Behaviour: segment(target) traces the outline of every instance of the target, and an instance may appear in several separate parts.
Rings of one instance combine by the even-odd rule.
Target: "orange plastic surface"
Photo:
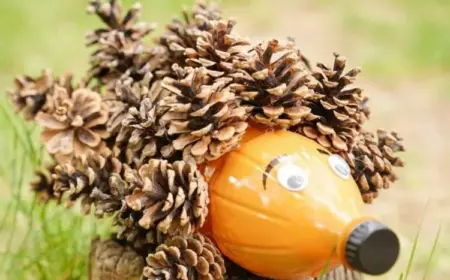
[[[203,171],[210,185],[210,213],[206,224],[202,231],[214,239],[223,254],[244,268],[260,276],[278,279],[301,279],[319,274],[328,259],[330,269],[340,264],[345,264],[342,254],[342,245],[354,224],[366,218],[361,216],[360,211],[363,204],[358,188],[352,177],[344,178],[340,176],[332,169],[328,160],[331,154],[326,154],[325,149],[314,141],[292,132],[280,131],[264,132],[251,128],[239,148],[205,167]],[[301,190],[288,190],[283,175],[297,168],[305,175],[296,182],[308,182]]]

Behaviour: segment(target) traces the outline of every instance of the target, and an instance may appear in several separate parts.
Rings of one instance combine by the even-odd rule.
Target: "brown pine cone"
[[[36,179],[31,182],[31,186],[32,190],[35,194],[38,201],[42,202],[46,202],[51,200],[56,199],[53,189],[54,181],[52,177],[56,166],[56,164],[47,164],[43,169],[39,169],[35,171]]]
[[[141,7],[139,3],[135,3],[124,15],[120,1],[114,0],[107,2],[103,2],[99,0],[91,0],[88,10],[89,13],[95,13],[106,25],[106,27],[99,28],[87,34],[86,39],[86,45],[91,46],[96,45],[96,50],[91,54],[90,61],[91,67],[88,73],[89,79],[94,78],[98,80],[101,84],[106,84],[108,89],[114,89],[114,83],[120,76],[128,71],[130,71],[135,79],[139,80],[144,76],[147,71],[151,71],[159,65],[159,54],[154,53],[151,49],[143,46],[142,39],[155,29],[155,25],[141,22],[137,22],[139,18]]]
[[[154,159],[147,164],[142,166],[138,171],[131,169],[126,170],[124,177],[133,193],[125,197],[127,208],[123,209],[119,215],[119,219],[132,226],[136,224],[147,230],[155,229],[164,234],[177,235],[187,235],[191,233],[202,226],[208,213],[208,205],[209,201],[207,184],[202,175],[196,166],[182,161],[178,161],[170,163],[164,160],[158,160]]]
[[[25,119],[28,120],[34,119],[38,112],[46,112],[52,110],[51,98],[53,94],[55,84],[69,91],[73,91],[72,82],[72,76],[69,72],[60,77],[54,77],[51,69],[43,69],[41,76],[34,78],[26,75],[22,75],[15,78],[15,82],[16,90],[8,90],[7,92],[12,101],[17,113],[22,113]]]
[[[174,69],[178,74],[178,80],[167,78],[163,80],[163,87],[172,92],[161,101],[160,106],[165,113],[160,117],[160,124],[167,129],[167,134],[172,140],[171,144],[164,147],[162,153],[164,157],[173,157],[175,152],[182,153],[184,160],[199,163],[216,159],[222,155],[236,148],[247,127],[246,119],[247,113],[244,107],[240,106],[239,100],[228,85],[232,80],[228,78],[215,78],[209,75],[204,67],[196,68],[187,67],[183,69],[174,64]]]
[[[91,241],[91,246],[89,254],[89,280],[139,280],[142,274],[143,269],[145,265],[145,259],[130,247],[122,244],[113,238],[106,240],[102,240],[98,237]]]
[[[36,122],[44,128],[41,137],[42,141],[46,144],[47,151],[55,157],[59,163],[68,162],[75,156],[84,154],[88,154],[94,151],[106,155],[108,151],[103,140],[108,136],[106,129],[106,123],[108,119],[108,107],[103,103],[99,94],[87,88],[79,88],[72,92],[61,86],[55,85],[53,94],[49,103],[52,109],[45,112],[38,112],[35,118]]]
[[[347,161],[352,169],[353,176],[359,187],[365,202],[370,204],[377,196],[380,189],[388,189],[392,183],[396,181],[398,177],[394,171],[394,167],[403,167],[404,163],[402,159],[395,154],[405,150],[401,139],[396,132],[389,132],[379,129],[376,137],[373,133],[365,132],[361,134],[353,148],[351,153],[345,155]]]
[[[132,191],[127,188],[128,186],[120,177],[122,165],[117,159],[110,157],[105,158],[97,154],[93,154],[89,156],[82,155],[73,159],[70,163],[66,163],[55,167],[52,177],[54,181],[53,191],[56,197],[65,203],[69,207],[73,205],[76,201],[81,200],[84,214],[90,213],[92,203],[95,209],[95,215],[102,218],[104,214],[112,214],[121,209],[124,203],[124,197]]]
[[[294,48],[293,42],[282,44],[276,40],[270,40],[267,45],[259,44],[255,49],[255,53],[246,61],[242,61],[236,64],[239,70],[231,75],[238,84],[234,86],[243,100],[242,104],[249,107],[251,111],[250,119],[254,122],[265,125],[265,126],[287,128],[298,124],[310,116],[311,109],[303,104],[303,99],[312,93],[308,87],[312,78],[309,73],[308,67],[303,56],[298,50]]]
[[[124,96],[129,95],[130,99],[137,95],[133,93],[142,93],[141,100],[136,99],[132,102],[116,102],[119,106],[113,107],[110,119],[108,123],[111,133],[119,132],[114,140],[113,154],[124,162],[137,168],[148,161],[149,158],[161,157],[161,148],[169,143],[165,137],[163,128],[159,126],[158,121],[161,113],[159,113],[157,103],[170,92],[162,88],[160,80],[153,82],[150,88],[143,84],[146,78],[139,83],[131,85],[125,84],[119,89]]]
[[[300,124],[296,131],[316,141],[325,147],[330,149],[335,152],[345,151],[349,151],[352,146],[360,128],[362,123],[367,119],[369,111],[366,104],[367,99],[363,99],[361,88],[348,88],[349,85],[353,83],[356,77],[360,72],[360,68],[355,68],[344,74],[343,73],[346,63],[346,58],[336,53],[333,69],[319,62],[318,66],[321,70],[313,72],[313,76],[317,79],[315,86],[313,86],[315,94],[311,95],[306,98],[312,114],[307,123]]]
[[[165,243],[160,245],[153,254],[149,254],[146,259],[147,265],[144,269],[143,275],[145,279],[154,280],[160,279],[163,280],[202,280],[206,279],[211,280],[220,279],[224,279],[225,269],[224,261],[219,250],[215,246],[211,240],[198,233],[194,233],[191,237],[183,238],[185,237],[176,236],[168,239]]]
[[[186,59],[191,58],[195,58],[199,56],[203,56],[206,54],[199,54],[197,48],[197,39],[202,35],[203,31],[207,32],[212,30],[212,26],[211,21],[219,21],[222,17],[221,12],[213,5],[209,6],[198,1],[195,5],[192,11],[183,11],[183,20],[177,18],[173,19],[171,23],[166,26],[167,32],[162,35],[157,41],[159,45],[165,48],[168,54],[168,59],[166,62],[169,68],[174,64],[186,66]],[[222,39],[224,35],[219,35]],[[224,46],[225,42],[220,45]],[[203,45],[200,41],[200,46]]]

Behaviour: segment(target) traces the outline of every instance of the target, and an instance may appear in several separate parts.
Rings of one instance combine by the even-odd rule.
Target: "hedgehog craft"
[[[70,206],[79,201],[85,214],[93,213],[96,217],[113,216],[115,231],[108,240],[93,239],[89,259],[89,279],[104,279],[313,279],[325,272],[327,279],[360,279],[362,274],[379,275],[389,271],[399,255],[399,240],[394,232],[377,220],[362,214],[364,202],[371,203],[382,189],[387,189],[397,178],[393,168],[404,166],[397,153],[405,150],[401,138],[394,132],[379,129],[376,134],[366,131],[363,125],[370,115],[367,99],[360,88],[351,87],[361,69],[345,70],[346,58],[335,52],[333,66],[318,63],[314,68],[291,40],[272,40],[255,45],[233,33],[234,21],[224,19],[218,7],[200,2],[167,25],[166,31],[149,45],[142,40],[154,30],[154,24],[139,22],[140,4],[135,4],[126,12],[117,1],[102,2],[91,0],[87,12],[97,15],[106,25],[87,34],[86,45],[94,48],[89,60],[90,68],[77,84],[69,73],[56,78],[48,68],[38,77],[22,76],[15,78],[16,89],[9,92],[12,102],[25,119],[35,121],[42,129],[41,139],[54,162],[37,171],[38,179],[31,184],[40,202],[54,201]]]

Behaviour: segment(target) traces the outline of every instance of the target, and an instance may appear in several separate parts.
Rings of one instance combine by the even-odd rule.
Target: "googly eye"
[[[277,173],[277,179],[280,184],[287,189],[291,191],[298,191],[303,189],[307,186],[309,181],[309,177],[307,173],[302,169],[298,166],[293,164],[285,164],[280,167]]]
[[[337,155],[331,155],[328,160],[330,166],[336,174],[340,177],[344,179],[348,179],[351,175],[351,171],[349,166],[345,160],[341,156]]]

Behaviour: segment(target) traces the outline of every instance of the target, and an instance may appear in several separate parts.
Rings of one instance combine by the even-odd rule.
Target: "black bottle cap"
[[[380,275],[389,271],[397,261],[400,250],[400,243],[396,234],[390,229],[381,223],[374,221],[367,221],[358,225],[351,233],[347,241],[345,248],[345,253],[348,264],[354,269],[363,273],[371,275]]]

